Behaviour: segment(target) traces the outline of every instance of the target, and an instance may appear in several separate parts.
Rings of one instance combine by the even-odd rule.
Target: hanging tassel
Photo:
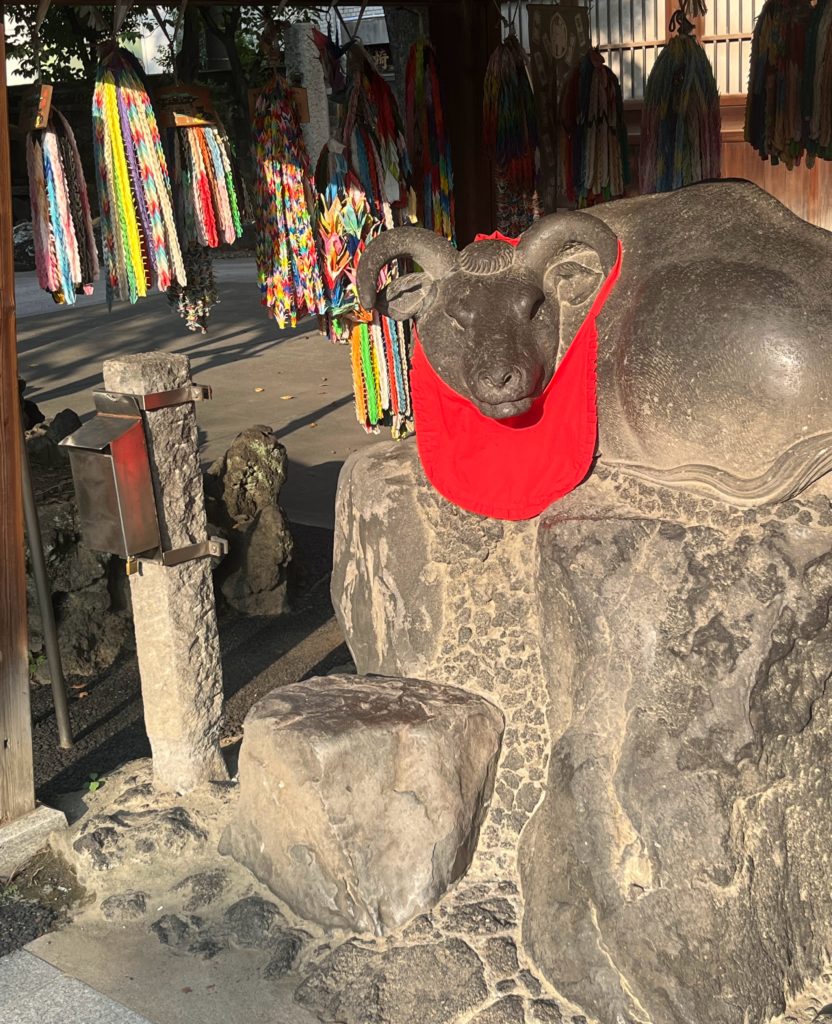
[[[754,27],[745,120],[745,140],[765,159],[776,165],[782,161],[790,170],[799,163],[805,151],[810,132],[803,86],[803,74],[808,55],[807,45],[813,16],[810,0],[766,0]],[[823,110],[815,106],[819,120],[823,118]],[[823,35],[818,31],[818,44]]]
[[[495,161],[495,180],[497,191],[497,226],[499,231],[515,237],[525,231],[540,213],[536,185],[538,164],[537,129],[534,100],[523,51],[517,38],[512,34],[496,48],[489,59],[485,75],[483,112],[485,145]]]
[[[322,315],[327,311],[312,225],[306,197],[308,192],[314,198],[314,184],[310,181],[308,156],[299,124],[284,83],[276,76],[270,86],[260,93],[256,103],[254,130],[254,151],[257,170],[255,212],[257,235],[256,251],[261,300],[280,328],[296,325],[297,321],[308,313]]]
[[[658,57],[646,84],[642,114],[640,154],[640,179],[642,193],[670,191],[696,182],[721,177],[721,118],[718,92],[711,64],[704,50],[691,33],[693,26],[686,18],[686,11],[683,7],[674,17],[670,28],[679,27],[679,33],[671,38]],[[700,16],[705,6],[699,3],[693,14]]]
[[[435,52],[429,43],[423,40],[413,44],[408,58],[405,83],[406,101],[407,145],[413,166],[418,215],[421,224],[455,242],[453,182],[450,142],[445,130],[440,84]]]
[[[90,294],[99,273],[98,258],[85,179],[75,138],[66,119],[53,106],[46,128],[29,133],[26,139],[26,149],[36,266],[39,284],[59,303],[74,304],[78,292]]]
[[[584,56],[569,74],[563,88],[562,117],[566,138],[564,150],[564,171],[567,195],[580,208],[623,195],[629,180],[629,153],[621,87],[616,77],[598,50],[592,50]]]
[[[111,51],[99,64],[93,100],[93,120],[103,247],[108,287],[108,302],[115,296],[132,302],[147,294],[153,273],[160,291],[167,291],[174,281],[183,287],[187,281],[179,240],[176,233],[167,164],[153,109],[135,58],[124,49]]]

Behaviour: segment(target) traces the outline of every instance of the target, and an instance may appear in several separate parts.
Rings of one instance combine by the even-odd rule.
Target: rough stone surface
[[[463,873],[470,862],[489,795],[503,727],[502,717],[491,704],[459,689],[415,680],[337,676],[313,679],[273,691],[253,708],[246,719],[240,759],[240,800],[236,816],[223,840],[221,851],[232,854],[304,918],[326,926],[381,933],[402,924],[434,904],[447,887]]]
[[[285,919],[277,906],[258,896],[251,896],[240,900],[231,906],[225,913],[225,919],[235,943],[243,947],[265,948],[269,946],[274,930],[285,923]]]
[[[51,834],[56,830],[65,830],[67,824],[65,815],[61,811],[41,804],[35,810],[12,821],[0,825],[0,878],[9,877],[39,850],[47,845]]]
[[[522,997],[509,995],[493,1003],[472,1018],[471,1024],[525,1024],[525,1017]]]
[[[140,920],[146,914],[148,893],[138,891],[129,891],[124,893],[112,895],[101,902],[101,912],[105,919],[117,922]]]
[[[519,969],[516,944],[510,937],[499,937],[488,940],[485,950],[487,962],[492,969],[503,978],[513,976]]]
[[[228,885],[228,873],[220,869],[199,872],[188,876],[175,886],[175,891],[189,893],[187,899],[182,908],[189,912],[200,909],[213,903],[222,895]]]
[[[521,967],[535,966],[552,987],[529,1005],[532,1020],[588,1019],[665,1024],[743,1024],[789,1012],[783,992],[799,994],[821,977],[832,935],[825,822],[832,808],[825,772],[832,748],[832,626],[832,516],[825,478],[798,499],[768,509],[740,510],[705,499],[653,488],[604,468],[534,522],[500,524],[462,513],[437,496],[424,480],[413,443],[374,447],[346,463],[339,488],[333,597],[359,673],[412,674],[469,687],[501,707],[507,723],[493,797],[468,880],[521,882],[523,902],[514,924],[506,913],[497,923],[518,942]],[[439,925],[487,937],[497,896],[454,903]],[[576,1005],[569,1015],[556,991]]]
[[[219,745],[222,698],[222,675],[210,559],[202,558],[172,568],[145,561],[130,579],[137,650],[142,683],[145,723],[153,754],[154,774],[157,782],[182,793],[204,782],[227,777]],[[198,451],[195,411],[191,403],[144,414],[162,544],[166,550],[206,540],[207,524]],[[105,361],[104,384],[108,391],[141,394],[181,387],[190,381],[190,362],[185,355],[145,353]]]
[[[481,961],[472,948],[458,938],[441,943],[395,948],[379,954],[354,942],[344,944],[327,957],[296,991],[295,998],[302,1005],[314,1011],[322,1021],[343,1024],[403,1024],[417,1021],[421,1024],[451,1024],[460,1014],[474,1009],[487,996]]]
[[[280,490],[286,478],[287,466],[286,450],[268,426],[254,426],[238,435],[224,456],[209,469],[205,479],[208,518],[211,523],[220,528],[229,541],[229,554],[217,570],[216,580],[227,603],[240,612],[259,615],[278,615],[287,608],[287,575],[293,547],[291,535],[283,512],[278,503]]]
[[[125,811],[91,816],[85,819],[73,844],[76,854],[87,861],[88,868],[106,872],[118,863],[152,863],[159,852],[181,855],[198,848],[205,839],[205,831],[188,811],[180,806],[160,811]]]

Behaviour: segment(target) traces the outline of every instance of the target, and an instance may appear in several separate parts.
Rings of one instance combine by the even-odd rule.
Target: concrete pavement
[[[81,297],[73,308],[57,306],[38,286],[35,273],[16,274],[19,373],[28,383],[27,394],[50,416],[69,406],[83,417],[92,410],[91,390],[101,385],[101,363],[112,355],[156,349],[190,355],[196,381],[213,385],[214,399],[197,407],[202,459],[208,463],[224,452],[238,432],[254,424],[263,423],[275,429],[290,455],[290,472],[281,500],[292,521],[332,528],[335,490],[340,466],[349,453],[390,435],[366,435],[355,419],[348,348],[333,345],[307,323],[293,330],[279,331],[260,304],[253,258],[216,260],[215,264],[221,303],[214,307],[206,336],[188,332],[163,295],[156,294],[133,305],[119,303],[108,312],[101,284],[92,297]]]

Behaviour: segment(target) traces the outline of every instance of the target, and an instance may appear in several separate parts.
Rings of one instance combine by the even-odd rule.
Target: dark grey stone
[[[79,837],[71,844],[86,866],[98,870],[107,870],[125,861],[151,863],[158,853],[179,854],[200,848],[207,838],[206,832],[182,806],[159,810],[133,811],[119,811],[114,814],[94,815],[82,824]]]
[[[453,908],[445,920],[446,927],[454,931],[472,934],[488,934],[511,929],[518,923],[515,909],[509,901],[501,896],[479,902],[464,904]]]
[[[514,975],[519,969],[516,944],[512,938],[507,936],[488,939],[485,948],[485,958],[492,970],[501,977],[506,978]]]
[[[530,1011],[531,1021],[535,1024],[562,1024],[563,1020],[559,1005],[554,1000],[548,999],[535,999],[530,1005]]]
[[[508,995],[498,1000],[474,1016],[471,1020],[471,1024],[525,1024],[525,1018],[523,1001],[521,997],[514,995]]]
[[[246,718],[239,763],[240,799],[219,848],[246,866],[301,917],[328,927],[346,927],[355,932],[387,932],[432,906],[470,864],[498,758],[503,720],[492,704],[461,689],[416,680],[348,675],[316,678],[276,689],[256,704]]]
[[[142,918],[145,914],[148,894],[140,891],[131,891],[113,895],[102,901],[100,909],[105,919],[118,922],[134,921]]]
[[[529,970],[522,970],[517,977],[522,982],[526,989],[532,996],[537,997],[541,995],[542,988],[540,983]]]
[[[286,922],[284,916],[276,905],[258,896],[254,895],[239,900],[226,910],[224,917],[233,941],[239,946],[266,949],[271,947],[274,931]]]
[[[161,944],[177,948],[183,946],[188,939],[193,936],[193,928],[189,922],[175,914],[167,914],[158,919],[151,924],[150,929],[157,937]]]
[[[209,521],[220,529],[229,542],[229,553],[216,570],[216,582],[229,605],[242,613],[258,615],[279,615],[288,607],[288,568],[292,558],[293,542],[285,517],[278,504],[280,490],[286,478],[286,450],[268,426],[254,426],[238,435],[224,456],[212,465],[205,477],[206,505]]]
[[[79,416],[73,410],[65,409],[54,416],[49,423],[46,432],[47,437],[56,444],[82,426],[82,422]]]
[[[525,412],[548,384],[616,257],[620,240],[624,253],[620,277],[597,320],[599,335],[597,372],[600,464],[617,465],[639,478],[751,507],[792,497],[832,469],[832,396],[824,384],[832,374],[832,351],[823,340],[828,334],[828,300],[832,279],[825,270],[806,275],[805,266],[828,268],[832,252],[830,234],[801,220],[764,191],[747,182],[727,181],[696,185],[670,193],[630,198],[580,211],[543,217],[524,233],[517,247],[495,240],[476,242],[459,252],[434,232],[409,227],[381,233],[368,245],[356,277],[362,304],[401,319],[415,317],[426,358],[450,387],[495,420]],[[393,258],[412,255],[422,271],[393,279],[378,298],[378,272]],[[713,309],[730,311],[714,320]]]
[[[264,976],[270,979],[281,977],[290,971],[302,947],[303,941],[302,933],[288,929],[282,929],[271,939],[271,958],[264,969]]]
[[[203,871],[189,876],[174,886],[174,891],[190,893],[182,909],[188,911],[193,911],[213,903],[226,889],[228,882],[228,873],[221,869]]]
[[[471,947],[457,938],[440,943],[395,947],[381,954],[351,941],[337,948],[308,976],[295,992],[295,1000],[316,1014],[322,1022],[343,1024],[403,1024],[417,1021],[421,1024],[449,1024],[484,1001],[487,994],[481,961]]]

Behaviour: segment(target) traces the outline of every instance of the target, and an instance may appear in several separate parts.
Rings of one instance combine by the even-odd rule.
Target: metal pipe
[[[25,426],[22,427],[21,438],[22,453],[21,464],[23,501],[26,533],[28,539],[31,562],[41,615],[48,668],[50,674],[60,747],[64,749],[71,749],[74,745],[69,714],[65,680],[59,646],[50,586],[45,561],[41,531],[36,506],[30,466],[25,438]]]

